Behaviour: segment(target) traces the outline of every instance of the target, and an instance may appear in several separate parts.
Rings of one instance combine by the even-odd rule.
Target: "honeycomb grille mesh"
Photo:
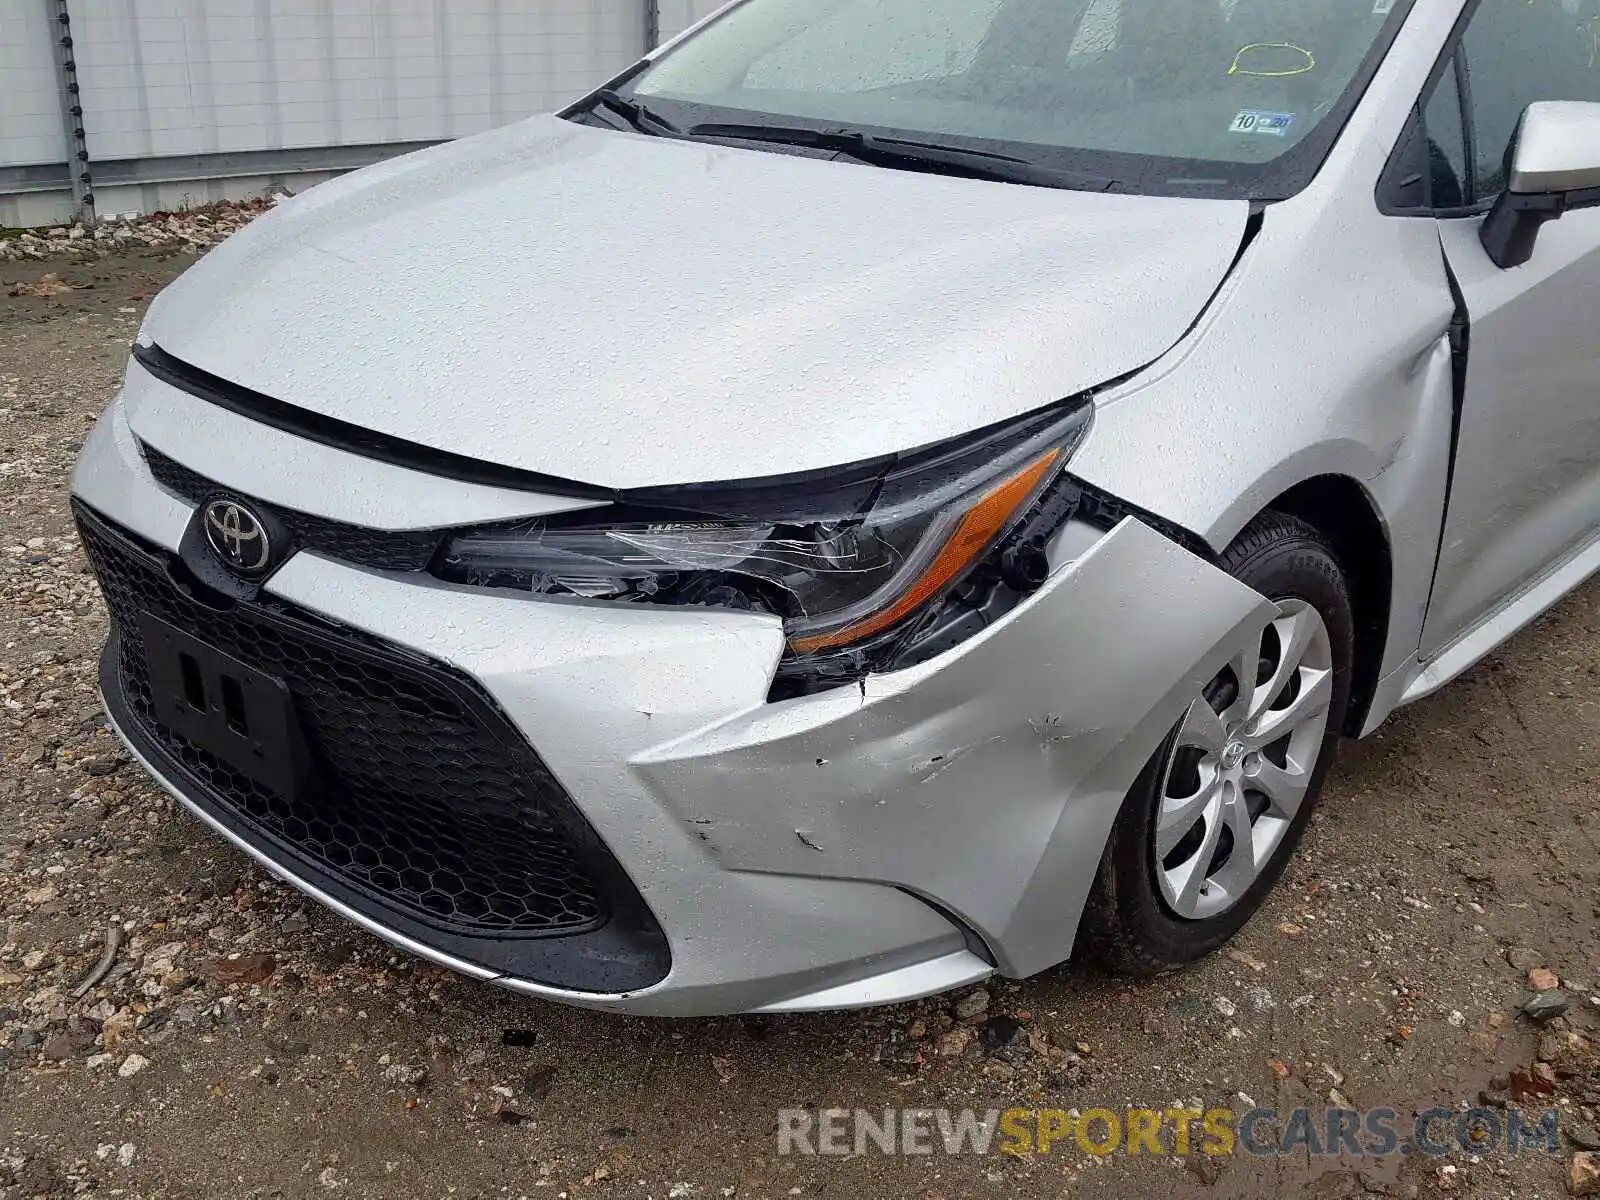
[[[476,935],[548,935],[593,929],[608,917],[607,899],[584,862],[598,842],[532,749],[466,682],[441,666],[350,630],[305,620],[268,601],[217,611],[198,603],[175,586],[163,562],[78,509],[79,529],[120,637],[120,672],[129,707],[142,729],[219,804],[357,887],[432,924]],[[286,682],[313,760],[313,782],[292,799],[275,794],[159,721],[137,618],[151,613],[247,664]]]
[[[295,546],[341,561],[380,570],[403,571],[426,571],[445,533],[438,530],[388,531],[366,528],[272,505],[266,507],[282,522]],[[158,484],[196,506],[213,497],[233,493],[150,446],[142,445],[143,454]]]

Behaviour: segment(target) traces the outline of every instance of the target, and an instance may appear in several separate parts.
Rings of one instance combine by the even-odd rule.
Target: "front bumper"
[[[113,720],[137,757],[178,798],[288,881],[388,940],[438,963],[521,991],[590,1007],[659,1014],[836,1008],[913,999],[981,978],[993,970],[1022,977],[1067,958],[1107,833],[1128,786],[1193,692],[1220,668],[1238,634],[1271,612],[1261,597],[1139,523],[1125,520],[1002,622],[938,660],[852,688],[770,705],[765,697],[783,642],[777,622],[748,614],[609,606],[448,587],[426,576],[361,570],[302,551],[264,586],[272,601],[448,665],[479,688],[549,769],[659,925],[670,959],[660,980],[623,991],[563,986],[538,969],[508,972],[490,956],[385,918],[209,805],[138,736],[111,680],[106,696]],[[161,550],[178,550],[193,509],[153,481],[137,439],[267,503],[294,503],[263,476],[203,446],[195,431],[237,421],[208,444],[264,447],[260,429],[135,373],[84,448],[73,491],[88,508]],[[365,510],[403,513],[406,493],[423,492],[431,521],[454,485],[389,468],[371,474]],[[291,461],[357,479],[364,462],[303,442]],[[346,518],[350,491],[318,500],[327,517]]]

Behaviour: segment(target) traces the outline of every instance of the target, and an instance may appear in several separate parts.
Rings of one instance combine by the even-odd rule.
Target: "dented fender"
[[[933,661],[830,693],[753,709],[637,756],[631,765],[639,780],[731,870],[888,883],[932,901],[977,932],[1006,974],[1025,976],[1067,958],[1107,836],[1125,793],[1166,732],[1247,631],[1263,628],[1274,611],[1268,600],[1131,516],[1057,573],[1026,603],[978,637]]]

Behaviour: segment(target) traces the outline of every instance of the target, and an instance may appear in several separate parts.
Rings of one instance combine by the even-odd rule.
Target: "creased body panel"
[[[1272,609],[1261,596],[1131,518],[1055,577],[1017,613],[945,658],[807,702],[759,708],[637,760],[634,768],[664,805],[701,833],[726,868],[891,882],[935,899],[982,933],[1008,973],[1027,974],[1065,958],[1111,822],[1133,778],[1192,696],[1216,672],[1244,626],[1265,624]]]
[[[1375,189],[1398,137],[1461,10],[1460,0],[1418,0],[1363,100],[1310,188],[1263,209],[1261,229],[1194,331],[1150,369],[1099,396],[1095,427],[1073,460],[1077,475],[1202,537],[1220,551],[1261,511],[1286,492],[1318,476],[1341,476],[1360,484],[1384,529],[1393,571],[1388,634],[1377,672],[1386,679],[1368,715],[1367,730],[1383,718],[1417,670],[1422,614],[1433,580],[1452,431],[1448,347],[1439,355],[1455,310],[1434,218],[1385,216],[1375,201]]]
[[[625,998],[596,997],[527,985],[523,990],[587,1005],[658,1014],[742,1011],[948,956],[965,948],[961,932],[933,908],[892,887],[809,877],[746,874],[720,869],[696,829],[661,807],[630,774],[628,759],[733,713],[761,706],[781,647],[781,630],[774,619],[705,609],[646,609],[467,590],[358,571],[301,553],[271,580],[271,593],[316,612],[446,661],[473,675],[526,736],[632,879],[665,931],[672,950],[672,971],[663,983]]]

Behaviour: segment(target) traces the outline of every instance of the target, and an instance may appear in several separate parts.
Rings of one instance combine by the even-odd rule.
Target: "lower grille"
[[[78,504],[80,533],[107,600],[116,633],[113,667],[118,698],[136,733],[181,773],[201,802],[258,845],[262,842],[343,885],[345,895],[454,937],[555,941],[604,929],[615,953],[664,976],[665,943],[630,884],[537,755],[469,679],[430,659],[263,597],[208,606],[173,580],[186,570],[180,561],[142,546]],[[152,692],[140,626],[142,614],[152,615],[287,685],[311,761],[308,784],[292,798],[277,794],[162,723]]]

